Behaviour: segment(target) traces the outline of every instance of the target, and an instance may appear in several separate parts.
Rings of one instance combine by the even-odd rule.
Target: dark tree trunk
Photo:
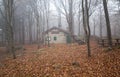
[[[73,42],[75,41],[74,34],[74,26],[73,28],[74,24],[73,11],[73,0],[70,0],[69,3],[69,13],[68,22],[70,35],[72,39],[72,43]]]
[[[111,32],[111,28],[110,24],[109,15],[108,11],[107,4],[106,0],[103,0],[104,11],[105,13],[106,23],[107,31],[108,43],[110,48],[112,48],[112,41]]]
[[[15,51],[14,40],[14,36],[13,23],[13,16],[14,18],[13,11],[14,13],[13,6],[14,0],[3,0],[4,5],[5,9],[5,11],[6,19],[5,17],[6,23],[6,33],[7,47],[8,51],[12,52],[13,58],[15,59],[16,58]]]
[[[89,19],[89,13],[88,4],[88,0],[85,0],[86,13],[86,22],[87,26],[86,24],[88,30],[87,33],[87,38],[86,42],[87,40],[87,45],[88,57],[92,56],[91,55],[90,44],[90,37],[91,33],[90,32]]]
[[[85,0],[85,6],[84,6],[84,0],[82,0],[82,13],[83,13],[83,28],[84,28],[85,34],[86,37],[85,38],[86,38],[86,43],[87,43],[87,51],[88,51],[88,57],[90,57],[91,56],[91,50],[90,50],[90,27],[89,27],[89,15],[88,15],[90,13],[88,12],[88,6],[87,5],[88,5],[87,0]],[[84,7],[85,7],[85,8]]]
[[[80,37],[81,32],[80,34],[81,31],[80,20],[80,2],[79,5],[79,10],[78,14],[79,12],[78,19],[78,36]]]
[[[101,12],[102,14],[101,6],[100,9],[100,37],[102,40],[102,17]]]
[[[95,39],[96,33],[95,35],[96,30],[96,26],[95,21],[94,19],[94,32],[93,30],[94,37]]]

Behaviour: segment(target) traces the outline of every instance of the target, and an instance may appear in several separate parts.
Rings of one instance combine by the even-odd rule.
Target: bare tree
[[[13,25],[13,21],[14,23],[13,18],[14,14],[13,16],[14,12],[14,6],[13,8],[14,3],[14,0],[3,0],[3,3],[5,11],[5,15],[6,27],[6,34],[7,40],[6,38],[8,45],[7,47],[10,52],[12,52],[14,60],[16,57],[15,52],[14,39]]]
[[[50,13],[49,15],[50,11],[50,0],[44,0],[44,7],[45,11],[44,9],[46,23],[47,29],[48,31],[49,28],[49,23]],[[49,48],[50,46],[50,40],[49,33],[47,31],[47,42]]]
[[[91,55],[90,44],[90,33],[89,20],[89,13],[88,6],[88,2],[89,1],[85,0],[86,1],[82,0],[82,6],[83,20],[83,25],[85,33],[86,38],[85,36],[87,45],[88,57],[92,56]]]
[[[95,17],[93,21],[94,21],[94,29],[93,34],[95,39],[96,35],[96,33],[95,35],[96,31],[96,25],[95,21],[96,23],[95,19]]]
[[[107,4],[106,0],[103,0],[104,11],[105,13],[106,23],[107,31],[108,43],[110,48],[112,48],[112,41],[111,32],[111,28],[110,24],[109,15],[108,11]]]
[[[81,24],[80,26],[81,20],[80,18],[82,17],[80,17],[81,13],[81,3],[79,1],[79,5],[78,8],[79,6],[78,17],[78,35],[80,38],[81,28]]]
[[[58,0],[58,2],[54,0],[55,4],[57,8],[58,10],[59,8],[59,12],[60,12],[64,15],[65,15],[67,21],[70,34],[71,38],[72,36],[72,41],[74,41],[74,35],[73,37],[74,33],[74,13],[76,12],[73,12],[74,8],[73,10],[75,1],[73,0],[64,0],[66,1],[62,0]],[[58,6],[57,3],[60,3],[61,6]]]
[[[38,5],[37,3],[41,2],[41,0],[37,1],[39,0],[34,0],[34,2],[32,8],[34,12],[36,21],[37,29],[37,37],[35,38],[37,38],[38,50],[40,47],[40,43],[41,39],[40,41],[41,34],[40,36],[41,33],[39,32],[41,32],[40,27],[41,29],[40,20],[40,16],[41,8],[40,10]],[[39,13],[39,9],[40,11]]]
[[[102,10],[100,5],[99,11],[100,15],[99,14],[100,22],[99,26],[100,24],[100,26],[99,30],[100,28],[100,37],[102,40]]]

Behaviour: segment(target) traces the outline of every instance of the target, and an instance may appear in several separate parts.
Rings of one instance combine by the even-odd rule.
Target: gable
[[[63,32],[57,29],[54,29],[49,32],[52,34],[60,34],[62,32],[63,34]]]
[[[70,34],[68,32],[62,29],[55,27],[54,27],[50,29],[45,32],[45,33],[58,34],[62,33],[65,34]]]

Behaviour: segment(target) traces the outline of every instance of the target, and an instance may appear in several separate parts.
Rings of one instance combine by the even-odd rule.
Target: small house
[[[71,39],[69,35],[69,32],[60,28],[54,27],[50,29],[45,32],[45,43],[48,43],[49,40],[49,43],[57,44],[64,43],[65,44],[66,43],[70,43],[71,41]]]

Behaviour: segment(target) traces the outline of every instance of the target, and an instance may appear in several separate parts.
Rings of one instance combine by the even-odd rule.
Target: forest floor
[[[87,56],[86,46],[84,45],[78,46],[80,45],[75,44],[71,44],[67,45],[63,44],[52,45],[51,47],[43,47],[38,50],[36,45],[26,46],[25,45],[26,51],[20,51],[24,53],[20,54],[22,53],[17,54],[17,59],[13,59],[10,57],[2,58],[0,66],[0,77],[120,77],[120,47],[115,47],[113,50],[109,51],[108,52],[106,48],[102,48],[97,45],[93,43],[91,45],[91,50],[92,56],[90,57]]]

